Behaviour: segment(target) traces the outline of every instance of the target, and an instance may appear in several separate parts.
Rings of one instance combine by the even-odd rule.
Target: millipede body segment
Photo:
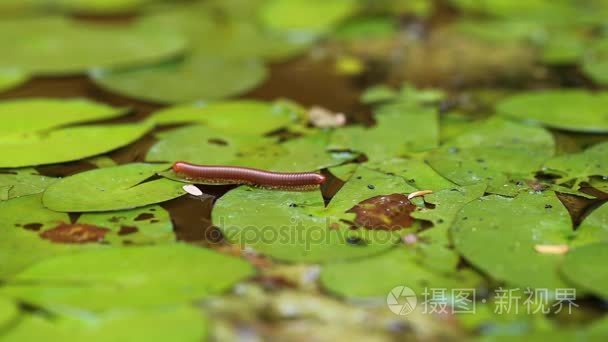
[[[292,173],[286,173],[266,171],[252,168],[229,166],[203,165],[198,165],[180,161],[174,163],[172,167],[173,171],[186,177],[192,179],[203,180],[211,182],[223,183],[246,184],[272,188],[301,189],[308,189],[313,188],[325,182],[326,178],[324,175],[312,172]]]

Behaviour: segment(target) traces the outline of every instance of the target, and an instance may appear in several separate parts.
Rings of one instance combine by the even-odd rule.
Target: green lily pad
[[[158,125],[164,125],[186,123],[199,123],[214,129],[243,134],[260,135],[274,131],[292,124],[303,116],[304,109],[292,103],[283,101],[273,102],[267,102],[247,100],[230,101],[192,104],[172,107],[153,113],[148,120]]]
[[[129,210],[95,213],[86,213],[78,217],[77,224],[86,224],[106,228],[118,234],[106,235],[105,241],[109,243],[125,243],[130,245],[137,244],[145,245],[145,244],[173,242],[176,240],[170,216],[166,210],[157,205],[150,205],[148,206]]]
[[[379,161],[367,163],[363,165],[368,168],[392,175],[396,175],[403,178],[412,186],[420,190],[439,190],[449,188],[454,186],[454,184],[440,175],[427,164],[423,161],[413,158],[395,158]]]
[[[485,183],[461,187],[454,187],[431,194],[425,196],[425,202],[434,205],[434,209],[422,208],[411,214],[412,218],[429,221],[434,225],[431,229],[426,229],[416,235],[419,241],[415,246],[419,255],[419,263],[427,266],[428,268],[443,272],[447,272],[456,269],[460,259],[451,246],[451,242],[449,236],[449,229],[453,223],[461,209],[467,204],[483,196],[486,187]]]
[[[3,338],[8,341],[34,341],[38,340],[61,341],[69,340],[74,341],[134,341],[138,340],[155,341],[166,341],[172,339],[183,341],[202,341],[207,334],[207,324],[205,318],[198,309],[184,305],[175,307],[156,310],[111,310],[98,315],[80,315],[70,313],[49,318],[42,315],[31,314],[26,316],[15,326],[4,333]]]
[[[223,292],[239,281],[252,275],[254,269],[246,261],[201,248],[182,244],[169,244],[156,246],[107,249],[85,252],[67,256],[60,256],[42,261],[7,280],[0,292],[8,296],[54,311],[81,309],[96,311],[121,308],[150,308],[185,303]]]
[[[603,142],[595,145],[582,152],[573,154],[568,154],[555,157],[549,160],[544,164],[543,171],[547,173],[560,175],[562,177],[557,181],[565,183],[572,180],[576,180],[574,185],[578,185],[580,182],[587,181],[592,176],[608,176],[608,161],[606,157],[608,154],[608,142]]]
[[[341,21],[353,14],[357,7],[357,2],[350,0],[337,0],[333,1],[313,0],[270,0],[261,8],[260,17],[261,21],[268,27],[282,31],[293,31],[312,34],[317,34],[329,31]]]
[[[375,126],[369,128],[358,126],[353,126],[337,129],[333,132],[328,148],[334,150],[349,150],[364,153],[370,161],[377,161],[401,156],[411,152],[423,151],[437,147],[439,138],[438,115],[434,109],[428,109],[421,107],[406,105],[384,106],[375,117],[377,122]]]
[[[9,170],[0,172],[0,188],[6,189],[6,192],[0,194],[0,201],[7,200],[18,197],[40,193],[44,191],[47,187],[57,181],[57,178],[48,177],[39,175],[34,169],[17,169],[15,170]]]
[[[515,286],[553,289],[567,287],[558,274],[557,269],[564,256],[552,254],[542,254],[535,251],[535,245],[559,245],[568,243],[568,239],[573,233],[570,215],[554,193],[548,191],[543,193],[534,193],[524,192],[513,198],[507,198],[494,195],[480,198],[469,203],[461,210],[451,228],[452,240],[457,251],[472,264],[495,279]]]
[[[604,39],[596,42],[591,46],[583,60],[582,67],[583,72],[596,82],[602,85],[608,84],[608,62],[606,57],[608,56],[608,40]]]
[[[42,75],[63,75],[80,73],[93,68],[113,68],[155,63],[181,54],[186,47],[186,41],[179,35],[168,31],[139,29],[135,27],[110,27],[72,22],[55,18],[39,20],[35,23],[30,20],[16,20],[4,22],[0,25],[0,42],[6,48],[0,59],[0,68],[17,68],[31,74]]]
[[[600,133],[608,132],[608,113],[604,110],[608,105],[608,93],[593,93],[583,90],[548,90],[536,92],[525,93],[508,98],[500,102],[497,106],[497,111],[501,114],[519,120],[543,125],[548,127],[573,131]]]
[[[474,288],[479,280],[471,271],[455,272],[444,274],[430,270],[417,262],[417,256],[412,248],[400,246],[379,255],[360,260],[327,264],[323,266],[320,280],[323,287],[335,294],[348,298],[385,298],[393,288],[400,286],[406,286],[413,290],[421,302],[425,289],[432,288],[452,289],[457,288]]]
[[[391,247],[400,238],[396,232],[362,229],[350,230],[343,220],[351,221],[355,215],[346,212],[361,201],[380,195],[411,192],[415,190],[399,177],[390,176],[360,167],[326,207],[319,191],[293,192],[239,187],[223,196],[216,202],[212,215],[212,221],[219,227],[230,242],[252,248],[261,253],[277,259],[294,262],[324,262],[356,258],[376,254]]]
[[[605,204],[596,209],[588,215],[577,229],[575,239],[572,243],[572,245],[577,246],[600,242],[608,242],[608,205]]]
[[[0,153],[3,157],[0,161],[0,168],[15,168],[27,166],[58,163],[72,161],[108,152],[127,145],[143,136],[151,127],[147,125],[135,124],[125,124],[121,125],[85,126],[58,129],[47,132],[42,132],[22,134],[16,134],[0,137]]]
[[[103,120],[117,117],[128,113],[124,108],[116,108],[84,99],[72,99],[68,100],[62,99],[40,98],[27,98],[0,102],[0,134],[10,134],[34,132],[46,130],[71,124],[82,123],[89,121]]]
[[[152,0],[76,0],[54,0],[55,5],[70,12],[100,15],[131,13],[154,1]]]
[[[150,204],[163,202],[184,195],[182,184],[167,179],[145,180],[170,167],[166,164],[151,164],[135,163],[131,164],[92,170],[80,173],[64,178],[50,186],[44,193],[43,202],[46,207],[54,211],[69,212],[106,211],[134,208]]]
[[[379,17],[372,16],[368,17],[354,18],[346,22],[339,26],[332,35],[333,38],[348,40],[367,39],[373,39],[390,37],[398,32],[398,20],[393,17]]]
[[[105,213],[87,213],[78,217],[77,221],[71,224],[70,217],[65,213],[54,212],[42,206],[42,195],[31,195],[0,202],[0,214],[7,219],[0,223],[0,280],[20,271],[34,263],[54,256],[91,250],[97,248],[119,247],[125,244],[144,244],[173,242],[176,238],[172,232],[172,224],[168,212],[159,206],[150,206],[138,209]],[[87,237],[81,232],[87,228],[106,230],[91,240],[81,240]],[[51,237],[43,239],[41,235],[60,230],[64,235],[58,233]],[[73,228],[73,235],[69,235],[65,230]],[[94,227],[81,227],[88,224]],[[104,241],[103,245],[98,243]]]
[[[515,180],[531,178],[535,172],[541,169],[542,164],[554,155],[554,142],[550,133],[542,128],[523,125],[498,118],[491,118],[475,126],[464,133],[445,142],[441,148],[430,152],[426,159],[430,166],[447,179],[461,186],[475,184],[482,182],[488,184],[488,192],[502,194],[511,196],[525,188],[522,183],[520,187]]]
[[[111,71],[107,70],[98,70],[91,75],[94,82],[104,89],[134,98],[160,103],[172,103],[189,102],[199,100],[217,100],[241,94],[253,89],[265,80],[267,76],[267,71],[264,65],[257,59],[227,59],[194,54],[187,57],[183,60],[169,62],[164,64],[141,68]]]
[[[24,83],[29,80],[29,75],[19,70],[15,69],[0,69],[0,92],[8,90]]]
[[[562,273],[568,281],[602,298],[608,298],[608,272],[605,266],[608,261],[608,243],[602,242],[588,245],[573,249],[566,255],[561,268]]]
[[[0,331],[3,331],[6,326],[14,319],[18,316],[19,313],[17,305],[14,301],[4,297],[0,297]]]
[[[299,172],[312,171],[340,164],[355,157],[352,153],[331,153],[326,151],[327,134],[320,133],[290,140],[278,145],[275,138],[262,137],[258,135],[244,134],[233,134],[226,132],[212,129],[206,126],[189,126],[162,134],[162,139],[150,149],[146,157],[146,161],[174,161],[181,160],[203,165],[227,165],[258,168],[274,171],[289,172]],[[162,175],[175,179],[185,179],[172,173]]]

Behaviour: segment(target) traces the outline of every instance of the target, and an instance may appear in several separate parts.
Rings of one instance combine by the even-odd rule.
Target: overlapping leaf
[[[608,243],[602,242],[579,247],[569,252],[566,256],[562,265],[561,270],[568,281],[602,298],[608,298],[608,272],[604,266],[608,259]]]
[[[46,207],[52,210],[63,212],[76,212],[107,211],[134,208],[165,201],[181,196],[185,193],[182,188],[180,183],[166,179],[147,180],[159,172],[168,168],[168,164],[151,164],[135,163],[130,164],[93,170],[76,174],[72,176],[64,178],[50,186],[44,193],[43,202]]]
[[[35,194],[43,192],[46,188],[57,180],[56,178],[41,176],[33,169],[17,169],[15,170],[9,170],[0,173],[0,201],[6,200],[23,196]]]
[[[555,157],[549,160],[544,164],[543,171],[549,173],[561,176],[559,182],[566,182],[575,180],[575,185],[583,181],[587,181],[592,176],[608,176],[608,142],[603,142],[595,145],[582,152],[573,154],[568,154]]]
[[[26,82],[30,78],[27,74],[19,70],[15,69],[0,69],[0,92],[8,90]]]

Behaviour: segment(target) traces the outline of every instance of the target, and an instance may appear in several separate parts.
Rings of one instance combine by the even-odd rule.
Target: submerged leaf
[[[245,261],[205,249],[182,244],[172,244],[148,247],[136,247],[98,250],[67,256],[60,256],[39,262],[9,279],[0,290],[5,295],[57,312],[78,309],[97,311],[119,308],[152,308],[185,303],[223,292],[238,281],[253,275],[253,268]]]
[[[166,164],[151,164],[136,163],[92,170],[76,174],[62,179],[51,186],[44,193],[43,202],[46,207],[52,210],[66,212],[107,211],[134,208],[165,201],[181,196],[185,193],[182,188],[180,183],[166,179],[146,180],[170,166]]]

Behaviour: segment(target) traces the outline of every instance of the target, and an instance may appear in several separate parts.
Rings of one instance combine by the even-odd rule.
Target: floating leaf
[[[282,260],[297,262],[323,262],[349,259],[376,254],[393,246],[399,237],[398,234],[382,230],[369,230],[365,229],[349,230],[342,220],[352,220],[355,216],[346,212],[358,203],[375,196],[397,193],[405,193],[413,191],[402,178],[390,176],[361,167],[356,172],[334,197],[326,209],[319,191],[291,192],[240,187],[227,193],[218,200],[212,213],[213,222],[221,229],[224,235],[230,242],[250,247],[261,253]]]
[[[63,75],[80,73],[93,68],[103,67],[112,68],[155,63],[180,54],[186,48],[186,42],[181,36],[169,31],[136,29],[136,27],[110,27],[72,22],[55,18],[41,20],[35,19],[5,21],[0,26],[0,42],[5,47],[4,52],[0,57],[0,68],[17,68],[26,72],[39,75]]]
[[[72,161],[104,153],[124,146],[136,140],[142,136],[149,130],[150,126],[138,124],[124,124],[122,125],[86,126],[59,129],[48,132],[32,133],[21,135],[17,134],[0,137],[0,153],[3,157],[0,161],[0,168],[15,168],[27,166],[49,164]]]
[[[472,264],[497,280],[512,285],[525,287],[554,289],[566,287],[556,270],[564,257],[559,255],[542,254],[535,251],[534,246],[539,244],[552,245],[565,244],[573,233],[570,215],[553,192],[535,193],[523,192],[514,198],[507,198],[494,195],[480,198],[469,203],[461,210],[451,228],[453,242],[457,251]]]
[[[253,89],[267,77],[267,71],[264,65],[256,59],[229,59],[213,57],[206,55],[192,55],[181,61],[174,61],[161,65],[132,69],[112,71],[108,70],[98,71],[92,74],[92,78],[96,84],[107,90],[119,93],[126,96],[159,103],[172,103],[187,102],[199,100],[216,100],[238,95]]]
[[[604,39],[594,43],[587,53],[583,60],[582,67],[583,72],[590,77],[596,82],[602,85],[608,84],[608,62],[606,57],[608,56],[608,40]]]
[[[46,207],[54,211],[69,212],[106,211],[133,208],[166,201],[181,196],[185,193],[181,187],[181,184],[167,179],[147,180],[158,172],[166,169],[170,166],[166,164],[151,164],[136,163],[92,170],[76,174],[62,179],[51,186],[44,193],[43,202]]]
[[[74,0],[55,0],[53,4],[71,12],[99,15],[130,13],[135,11],[147,4],[153,2],[153,0]]]
[[[254,135],[260,135],[274,131],[287,126],[299,119],[303,114],[303,109],[291,103],[285,102],[267,102],[247,100],[236,100],[223,102],[207,103],[198,103],[173,107],[153,113],[148,119],[152,122],[159,125],[186,123],[199,123],[214,129],[229,132]]]
[[[575,246],[580,246],[592,243],[603,242],[608,242],[608,204],[605,204],[596,209],[588,215],[577,229],[575,239],[571,244]]]
[[[15,87],[28,81],[29,76],[25,73],[16,69],[0,69],[0,92],[2,92]]]
[[[331,137],[329,148],[335,150],[349,150],[364,153],[370,161],[377,161],[401,156],[407,153],[431,149],[437,146],[439,137],[438,126],[438,116],[434,109],[408,106],[395,106],[385,107],[376,116],[377,125],[369,128],[357,126],[353,126],[336,129]]]
[[[608,243],[602,242],[588,245],[577,248],[569,252],[564,259],[561,270],[567,280],[580,287],[602,298],[608,298],[608,272],[605,266],[608,261]]]
[[[27,98],[0,102],[0,134],[10,134],[34,132],[46,130],[71,124],[80,123],[90,121],[110,119],[126,114],[128,112],[123,108],[116,108],[84,99],[72,99],[68,100],[62,99],[40,98]]]
[[[356,1],[348,0],[336,0],[331,2],[319,0],[271,0],[261,8],[261,21],[267,26],[274,29],[282,31],[293,31],[311,34],[323,33],[329,30],[338,23],[352,14],[356,9]]]
[[[430,152],[426,159],[431,167],[444,177],[461,186],[475,184],[482,182],[488,184],[488,192],[509,195],[514,195],[519,191],[524,188],[524,184],[519,185],[513,181],[522,178],[531,178],[536,171],[540,170],[543,163],[554,154],[554,143],[551,134],[542,128],[532,127],[508,121],[498,118],[492,118],[479,124],[462,134],[445,142],[441,148]]]
[[[227,165],[258,168],[274,171],[291,172],[299,172],[312,171],[340,164],[355,157],[349,153],[331,153],[326,151],[327,135],[323,133],[315,134],[290,140],[278,145],[275,138],[262,137],[258,135],[244,134],[231,134],[227,132],[215,130],[205,126],[191,126],[182,128],[163,134],[161,140],[150,149],[146,157],[146,161],[174,161],[181,160],[204,165]],[[171,172],[163,175],[175,179],[185,179]]]
[[[327,264],[323,266],[321,277],[321,284],[332,293],[349,298],[385,298],[396,286],[406,286],[413,290],[421,301],[425,289],[432,288],[452,289],[457,288],[474,288],[479,280],[471,271],[455,272],[448,274],[438,273],[418,264],[415,252],[410,248],[399,246],[380,255],[374,256],[361,260]]]
[[[4,297],[0,297],[0,331],[4,331],[4,329],[11,321],[17,317],[18,313],[18,309],[17,304],[13,301],[9,299]]]
[[[176,239],[172,233],[172,225],[168,212],[158,206],[150,206],[138,209],[105,213],[89,213],[81,215],[76,222],[72,223],[68,214],[52,211],[43,207],[40,194],[22,197],[8,201],[0,202],[0,215],[9,219],[0,222],[0,279],[17,272],[34,263],[49,257],[65,254],[85,251],[96,248],[106,248],[110,246],[121,246],[125,244],[145,244],[163,242],[172,242]],[[84,239],[91,235],[88,229],[103,230],[101,237],[103,241],[96,240],[85,243]],[[46,232],[48,238],[42,239]],[[47,234],[54,234],[53,239]],[[104,242],[103,246],[96,242]]]
[[[368,168],[392,175],[396,175],[403,178],[412,186],[420,190],[438,190],[452,187],[454,184],[441,176],[427,164],[420,160],[413,158],[396,158],[367,163],[363,165]]]
[[[604,110],[608,105],[608,93],[591,93],[585,90],[548,90],[519,94],[501,101],[497,106],[497,110],[500,114],[526,122],[531,122],[554,128],[575,131],[599,133],[608,132],[608,113]]]
[[[25,316],[13,327],[5,332],[4,339],[12,341],[34,341],[39,340],[62,341],[68,340],[77,341],[129,341],[142,340],[159,342],[174,339],[182,341],[200,341],[207,335],[207,324],[199,309],[188,306],[179,306],[159,310],[111,310],[98,315],[79,315],[72,313],[61,315],[56,315],[51,318],[35,314]]]
[[[444,272],[456,269],[460,257],[453,250],[449,236],[449,229],[453,223],[461,209],[468,203],[483,196],[486,186],[485,184],[478,184],[468,186],[445,189],[435,193],[425,196],[425,202],[434,205],[434,209],[422,208],[416,212],[412,213],[412,217],[418,219],[432,222],[433,227],[422,231],[416,237],[421,241],[415,245],[419,255],[420,263],[432,269]]]
[[[544,165],[543,170],[548,173],[560,175],[559,182],[565,183],[572,180],[576,180],[575,185],[583,181],[587,181],[592,176],[608,176],[608,159],[605,157],[608,156],[608,142],[604,142],[593,146],[580,153],[561,155],[548,160]]]
[[[0,201],[43,192],[46,188],[57,180],[56,178],[42,176],[32,169],[18,169],[14,170],[11,170],[0,172],[0,188],[6,189],[5,193],[0,195]]]
[[[253,268],[246,262],[238,258],[227,256],[205,249],[182,244],[172,244],[147,247],[136,247],[90,251],[68,256],[60,256],[39,262],[9,279],[0,290],[3,294],[54,311],[81,309],[97,311],[120,308],[149,308],[184,303],[223,292],[239,281],[253,274]]]

